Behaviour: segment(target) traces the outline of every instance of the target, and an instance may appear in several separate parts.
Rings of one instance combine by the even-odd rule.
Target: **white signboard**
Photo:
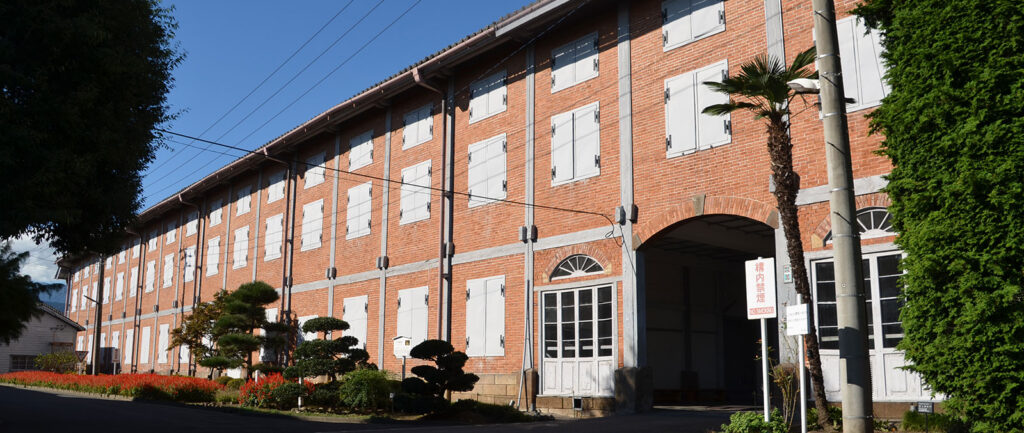
[[[412,348],[411,342],[411,338],[402,336],[398,336],[393,338],[393,351],[396,358],[406,358],[410,357],[410,353]]]
[[[748,319],[765,319],[777,317],[776,304],[776,287],[774,263],[774,258],[767,258],[747,261],[745,263],[747,310]]]
[[[786,336],[797,336],[809,334],[809,317],[808,310],[809,304],[800,304],[796,305],[791,305],[786,307]]]

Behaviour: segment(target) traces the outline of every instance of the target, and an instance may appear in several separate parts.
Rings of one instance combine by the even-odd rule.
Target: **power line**
[[[202,136],[219,123],[259,89],[286,64],[302,50],[331,23],[347,9],[354,0],[349,0],[340,10],[325,23],[299,47],[295,50],[256,86],[247,94],[217,119],[199,135]],[[178,153],[174,153],[170,157],[151,169],[147,170],[148,174],[156,171],[178,155]]]
[[[384,0],[380,0],[376,4],[354,23],[331,44],[290,78],[285,84],[281,86],[272,94],[266,98],[230,128],[214,140],[220,140],[240,125],[277,95],[338,43],[382,4]],[[216,159],[211,159],[180,179],[153,193],[156,194],[176,185],[211,164]],[[417,5],[422,0],[418,0],[413,5],[358,50],[357,53],[379,37],[385,31]],[[288,105],[286,109],[295,103],[299,98],[303,97],[348,61],[348,59],[307,90],[298,98]],[[245,137],[247,138],[281,114],[285,110],[281,110],[261,126]],[[178,166],[175,171],[183,167],[193,160],[198,154]]]

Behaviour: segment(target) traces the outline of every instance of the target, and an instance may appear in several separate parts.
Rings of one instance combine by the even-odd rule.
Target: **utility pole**
[[[99,374],[98,365],[98,361],[100,357],[100,348],[101,344],[100,337],[102,329],[102,301],[104,294],[105,257],[100,256],[99,261],[98,288],[98,292],[94,301],[96,308],[93,336],[92,365],[91,375],[95,375]]]
[[[840,365],[840,379],[844,432],[869,433],[873,431],[871,383],[867,343],[867,330],[859,232],[856,223],[852,170],[841,63],[839,55],[834,4],[833,0],[813,0],[814,34],[816,42],[821,104],[829,183],[831,192],[830,203],[835,275],[835,285],[839,333]]]

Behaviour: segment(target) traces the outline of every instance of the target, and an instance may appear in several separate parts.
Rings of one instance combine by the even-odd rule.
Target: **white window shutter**
[[[662,29],[663,44],[667,49],[684,43],[690,40],[693,34],[691,20],[691,0],[670,0],[663,2],[663,25]]]
[[[149,362],[149,351],[151,343],[151,336],[150,327],[147,326],[142,328],[141,335],[139,342],[140,347],[139,348],[140,353],[139,356],[138,363],[145,364]]]
[[[419,140],[418,135],[418,129],[416,124],[418,119],[418,110],[414,110],[403,115],[403,135],[402,139],[403,149],[407,149],[418,144]]]
[[[367,315],[368,297],[365,295],[355,297],[345,298],[344,303],[343,320],[349,324],[349,329],[344,331],[344,335],[355,337],[359,342],[356,347],[365,349],[366,345],[367,327]]]
[[[71,312],[75,312],[77,308],[78,290],[79,289],[73,289],[71,298],[70,302],[70,306]]]
[[[861,100],[857,101],[858,105],[874,105],[883,99],[888,93],[888,86],[884,79],[884,69],[881,57],[881,41],[880,34],[877,29],[868,29],[859,18],[856,25],[857,46],[857,58],[858,68],[857,73],[859,77],[861,92]],[[844,74],[847,72],[844,67]]]
[[[138,279],[138,267],[133,267],[130,272],[129,285],[129,297],[134,297],[137,293],[137,288],[139,280]]]
[[[599,105],[595,103],[578,110],[574,113],[574,158],[575,178],[582,178],[597,175],[600,171],[599,165],[600,143]]]
[[[469,122],[472,122],[487,116],[489,95],[487,84],[485,80],[481,80],[472,83],[469,106]]]
[[[486,340],[484,351],[486,356],[504,356],[505,332],[505,280],[503,276],[496,278],[491,278],[486,280]]]
[[[163,278],[163,287],[170,287],[172,284],[173,275],[174,271],[174,254],[167,254],[164,259],[164,265],[162,274]]]
[[[468,168],[467,172],[468,180],[468,191],[469,195],[468,206],[472,207],[488,202],[482,197],[489,197],[487,177],[487,167],[489,155],[487,151],[487,140],[469,145],[468,154]]]
[[[503,70],[493,76],[489,83],[489,88],[487,94],[487,114],[491,115],[505,111],[507,106],[507,102],[506,71]]]
[[[220,248],[219,241],[220,241],[219,236],[208,240],[208,247],[206,269],[206,276],[216,275],[218,272]]]
[[[414,185],[415,177],[417,170],[417,166],[405,167],[401,172],[401,180],[402,184],[400,190],[400,223],[407,223],[415,220],[413,213],[415,209],[416,198],[415,193],[418,188]]]
[[[116,288],[115,293],[115,300],[121,300],[123,296],[125,279],[124,281],[124,272],[119,272],[117,275],[115,284]]]
[[[371,130],[352,138],[350,141],[349,162],[349,170],[355,170],[368,165],[372,162],[373,143],[372,140],[373,131]]]
[[[566,45],[559,47],[552,51],[552,68],[551,66],[552,93],[572,85],[575,81],[574,73],[575,53],[575,48],[572,42]]]
[[[283,226],[283,213],[269,217],[266,221],[265,240],[264,244],[265,250],[265,260],[271,260],[280,257],[282,252]]]
[[[132,364],[133,354],[132,354],[134,343],[134,329],[128,329],[125,334],[124,353],[125,356],[123,364],[126,366],[130,366]]]
[[[418,135],[421,143],[431,140],[433,131],[434,119],[432,112],[433,108],[432,104],[428,104],[427,106],[423,107],[420,115],[420,119],[418,123],[419,127]]]
[[[298,330],[297,331],[298,343],[300,344],[303,342],[314,340],[318,337],[318,332],[305,332],[302,330],[305,323],[312,319],[317,317],[316,315],[300,316],[297,322]]]
[[[159,328],[158,345],[158,363],[166,363],[168,359],[167,356],[169,340],[169,324],[161,324]]]
[[[191,246],[185,249],[184,281],[189,282],[194,280],[195,271],[196,267],[196,246]]]
[[[567,112],[552,117],[552,137],[551,141],[552,145],[551,157],[552,163],[552,183],[559,183],[570,180],[574,177],[573,166],[573,112]]]
[[[410,292],[411,289],[406,289],[398,291],[398,302],[396,318],[396,326],[397,336],[402,336],[412,338],[412,328],[413,324],[412,317],[412,308]]]
[[[485,356],[486,341],[487,335],[485,328],[486,324],[487,293],[486,280],[482,279],[467,280],[466,321],[466,354],[469,356]]]
[[[347,195],[346,218],[346,239],[351,239],[358,236],[358,225],[360,208],[358,190],[358,186],[349,189]]]
[[[697,39],[710,34],[715,33],[724,29],[724,5],[722,0],[692,0],[691,14],[692,32],[691,38]]]
[[[431,183],[431,162],[429,159],[426,163],[419,165],[417,172],[417,181],[416,183],[419,187],[415,193],[416,198],[415,207],[418,220],[427,219],[430,217],[430,211],[431,191],[429,187]]]
[[[573,69],[574,77],[574,83],[578,83],[594,77],[598,76],[598,37],[596,33],[575,41]]]
[[[322,241],[321,237],[322,233],[323,219],[323,199],[322,199],[303,205],[302,236],[302,249],[308,249],[320,247]]]
[[[669,156],[695,151],[697,146],[696,135],[696,96],[694,86],[693,73],[687,73],[672,78],[666,81],[666,91],[667,101],[665,105],[666,109],[666,151]]]
[[[857,56],[856,41],[858,37],[855,20],[851,18],[842,20],[836,21],[837,31],[837,37],[843,75],[842,76],[843,84],[846,97],[855,99],[854,103],[846,105],[849,107],[857,106],[862,104],[862,99],[861,90],[859,84],[859,69],[857,66]]]
[[[727,143],[731,141],[731,116],[728,114],[720,116],[711,115],[702,113],[703,109],[711,105],[728,103],[729,95],[714,91],[702,83],[707,82],[721,82],[728,69],[725,61],[701,69],[696,72],[695,85],[697,89],[698,142],[700,150]]]
[[[147,262],[145,273],[145,292],[150,292],[154,290],[155,276],[156,271],[155,264],[155,260]]]
[[[421,287],[416,289],[412,289],[412,295],[410,301],[411,306],[412,334],[412,346],[414,347],[426,339],[428,335],[427,330],[429,325],[428,312],[428,287]]]
[[[486,153],[486,160],[487,196],[496,199],[503,199],[507,197],[506,160],[506,135],[503,134],[499,136],[491,139],[487,142]]]
[[[239,268],[247,266],[248,237],[248,226],[235,230],[234,234],[233,257],[233,268]]]

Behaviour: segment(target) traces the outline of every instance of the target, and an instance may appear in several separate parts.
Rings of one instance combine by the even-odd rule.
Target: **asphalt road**
[[[390,423],[378,424],[323,422],[308,421],[286,416],[232,413],[217,409],[151,402],[113,400],[93,398],[57,392],[47,392],[0,386],[0,433],[45,432],[105,433],[114,432],[150,433],[163,432],[185,433],[268,432],[332,432],[377,431],[432,433],[451,433],[463,431],[486,431],[490,433],[521,432],[537,433],[579,431],[590,433],[619,432],[663,432],[704,433],[718,428],[728,417],[729,410],[663,409],[644,414],[581,420],[562,420],[528,423],[496,425],[449,425],[413,423]]]

